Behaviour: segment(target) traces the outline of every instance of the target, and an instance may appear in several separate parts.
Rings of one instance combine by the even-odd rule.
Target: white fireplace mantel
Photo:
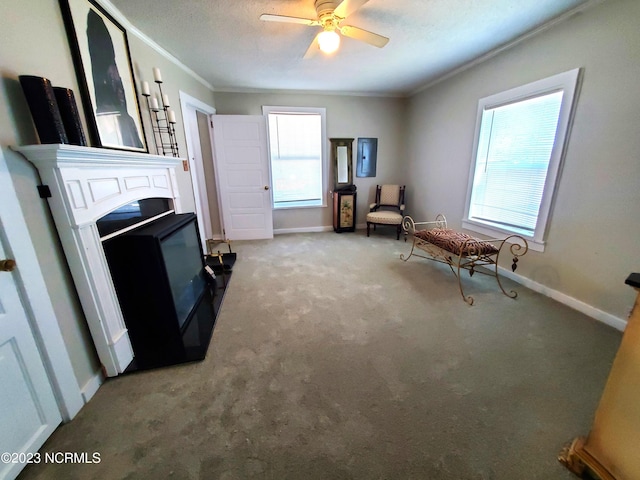
[[[182,159],[116,150],[55,144],[13,147],[37,166],[44,184],[49,186],[51,193],[49,200],[52,213],[82,305],[99,358],[108,376],[115,376],[124,371],[133,359],[133,352],[111,278],[96,224],[97,220],[119,207],[136,200],[155,197],[172,199],[174,211],[180,213],[181,209],[174,168],[181,163]]]

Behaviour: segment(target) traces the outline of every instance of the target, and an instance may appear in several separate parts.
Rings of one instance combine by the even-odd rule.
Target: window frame
[[[271,150],[269,126],[269,114],[306,113],[319,114],[321,118],[321,153],[322,175],[322,197],[320,203],[316,203],[310,204],[309,201],[290,202],[286,205],[276,203],[274,200],[274,193],[272,189],[271,194],[271,202],[273,210],[279,210],[309,208],[326,208],[328,204],[328,177],[329,173],[328,156],[328,150],[326,130],[326,108],[322,107],[303,107],[281,106],[268,106],[264,105],[262,109],[265,120],[267,131],[267,149],[269,157],[269,172],[271,185],[273,185],[272,170]]]
[[[493,237],[515,234],[520,235],[526,239],[533,250],[544,252],[550,221],[569,139],[575,111],[581,79],[581,67],[559,74],[502,92],[482,98],[478,102],[474,139],[467,190],[464,215],[461,225],[466,229]],[[469,217],[472,194],[483,113],[486,110],[525,100],[560,90],[564,91],[560,109],[555,139],[551,154],[541,202],[535,229],[533,235],[529,236],[520,233]]]

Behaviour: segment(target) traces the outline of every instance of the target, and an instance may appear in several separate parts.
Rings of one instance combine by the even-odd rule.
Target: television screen
[[[204,276],[202,260],[200,256],[199,239],[195,222],[191,222],[161,240],[161,247],[180,328],[182,327],[188,316],[206,285]]]

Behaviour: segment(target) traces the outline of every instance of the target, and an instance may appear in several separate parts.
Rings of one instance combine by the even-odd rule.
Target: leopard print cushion
[[[463,256],[472,255],[490,255],[498,253],[498,248],[494,245],[490,243],[475,239],[467,234],[450,229],[444,229],[436,228],[429,230],[421,230],[415,232],[415,236],[421,239],[452,253],[458,254],[462,253]],[[476,240],[465,243],[468,240]]]

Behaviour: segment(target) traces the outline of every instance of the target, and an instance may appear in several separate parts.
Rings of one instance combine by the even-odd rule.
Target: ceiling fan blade
[[[357,27],[349,26],[341,26],[340,29],[341,32],[344,36],[356,39],[377,47],[380,48],[384,47],[388,42],[389,38],[383,36]]]
[[[314,37],[314,39],[303,57],[303,59],[309,59],[313,57],[320,51],[319,48],[318,38],[320,34],[319,34]]]
[[[335,16],[339,17],[343,19],[347,17],[370,0],[344,0],[335,8],[334,12]]]
[[[265,14],[260,15],[260,20],[277,22],[292,23],[301,24],[311,26],[316,26],[320,24],[318,20],[296,17],[277,15]]]

